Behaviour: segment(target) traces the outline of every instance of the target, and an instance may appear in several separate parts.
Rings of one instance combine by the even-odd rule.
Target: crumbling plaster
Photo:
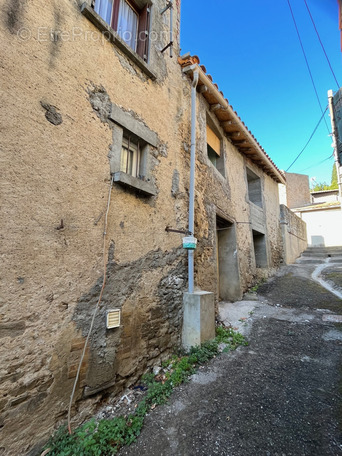
[[[178,344],[181,300],[176,297],[186,287],[184,256],[179,235],[170,235],[165,232],[166,225],[185,227],[186,218],[170,209],[169,201],[184,214],[186,206],[183,179],[179,179],[178,188],[179,200],[171,197],[172,173],[178,166],[175,156],[182,146],[178,123],[169,122],[179,114],[179,99],[183,97],[181,84],[163,85],[168,74],[181,81],[180,70],[176,60],[170,60],[166,54],[158,57],[159,80],[155,82],[128,73],[110,43],[85,38],[85,31],[97,31],[81,14],[76,2],[66,1],[58,3],[63,19],[63,30],[71,34],[74,26],[80,27],[81,36],[58,39],[58,53],[51,52],[56,43],[50,39],[50,29],[56,31],[54,6],[36,1],[26,5],[20,24],[27,27],[30,37],[26,40],[12,33],[3,22],[0,33],[4,52],[3,69],[4,108],[0,113],[2,124],[8,126],[2,142],[4,168],[2,219],[6,238],[3,260],[2,306],[0,318],[1,352],[1,454],[12,455],[24,454],[46,438],[56,422],[65,417],[73,381],[74,367],[79,360],[89,307],[81,317],[78,312],[85,297],[90,297],[102,279],[102,245],[104,213],[106,208],[110,179],[108,153],[112,138],[111,128],[99,120],[89,101],[89,88],[105,85],[112,101],[127,111],[133,111],[159,136],[161,143],[158,156],[153,157],[160,174],[155,176],[160,195],[146,205],[146,200],[118,186],[113,189],[111,211],[109,217],[108,244],[115,241],[114,265],[109,267],[110,278],[121,277],[126,264],[137,265],[144,258],[151,258],[145,267],[159,273],[141,273],[138,289],[122,303],[123,329],[109,336],[108,342],[115,341],[103,354],[105,367],[102,379],[98,379],[89,366],[98,366],[91,350],[87,356],[80,384],[94,389],[108,380],[116,364],[122,379],[114,386],[117,391],[127,383],[127,376],[134,378],[165,351]],[[136,327],[152,322],[141,334],[148,343],[139,349],[147,359],[139,365],[139,356],[135,357],[134,346],[140,344],[140,339],[128,342],[132,314],[138,308],[134,318]],[[116,339],[125,340],[113,364]],[[46,117],[47,107],[53,107],[56,120],[52,123]],[[157,317],[158,305],[168,307]],[[104,330],[104,322],[98,320],[97,329]],[[103,305],[114,306],[113,298]],[[174,274],[168,288],[163,280],[169,280]],[[175,53],[180,44],[175,40]],[[147,339],[146,331],[154,338]],[[122,277],[117,284],[124,284]],[[73,315],[80,317],[73,322]],[[98,318],[103,316],[104,306]]]
[[[17,2],[6,1],[7,18],[1,22],[0,35],[3,51],[3,108],[0,112],[1,122],[6,127],[2,136],[3,204],[1,209],[2,231],[6,234],[2,256],[3,278],[1,289],[0,335],[2,343],[0,354],[0,422],[1,432],[0,455],[35,454],[55,425],[65,419],[72,386],[92,313],[103,278],[103,226],[111,177],[109,156],[113,145],[113,126],[108,119],[112,103],[134,116],[156,134],[159,143],[151,151],[151,176],[157,191],[155,196],[145,197],[114,183],[108,221],[106,250],[108,254],[107,284],[81,372],[73,413],[76,423],[88,418],[103,394],[114,393],[135,382],[145,370],[165,357],[180,343],[182,316],[182,296],[187,284],[186,254],[181,247],[181,235],[164,231],[167,226],[179,229],[187,229],[189,176],[190,128],[190,81],[182,73],[176,59],[160,53],[162,38],[152,44],[151,65],[158,78],[153,82],[123,54],[99,35],[94,25],[81,14],[78,2],[71,0],[49,3],[35,0],[24,3],[10,23],[8,18]],[[205,128],[207,105],[198,93],[198,159],[196,163],[196,206],[195,229],[199,242],[195,257],[196,286],[217,294],[215,227],[217,211],[235,222],[242,292],[257,278],[251,246],[251,231],[249,222],[249,206],[246,198],[245,159],[222,134],[226,156],[226,178],[213,168],[206,157]],[[272,266],[278,265],[276,251],[279,240],[276,200],[272,194],[275,183],[265,176],[265,205]],[[114,307],[122,310],[122,328],[105,330],[105,311]],[[179,3],[176,1],[174,54],[179,53]],[[155,13],[157,31],[167,31],[167,24]],[[26,27],[27,35],[17,33],[20,28]],[[163,2],[155,0],[155,12]]]

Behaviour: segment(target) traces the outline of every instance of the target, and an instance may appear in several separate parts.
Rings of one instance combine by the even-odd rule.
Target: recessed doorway
[[[254,230],[252,230],[253,236],[253,241],[256,267],[259,268],[267,268],[268,266],[267,255],[266,240],[266,236],[263,234]]]
[[[218,291],[219,299],[223,301],[235,301],[241,299],[241,290],[236,239],[236,231],[235,224],[217,215],[216,217],[217,249],[217,265]]]

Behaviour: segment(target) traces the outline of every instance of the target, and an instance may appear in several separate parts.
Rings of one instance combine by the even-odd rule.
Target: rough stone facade
[[[3,52],[2,67],[2,168],[3,172],[1,217],[3,238],[0,328],[0,456],[36,455],[56,424],[64,421],[78,365],[103,280],[103,250],[106,266],[106,284],[82,367],[73,410],[75,424],[89,417],[97,403],[107,394],[116,394],[133,383],[151,366],[158,363],[180,345],[183,294],[187,288],[187,254],[182,248],[181,234],[166,232],[165,227],[187,230],[190,150],[190,82],[175,58],[160,52],[168,40],[168,18],[158,14],[166,2],[154,0],[151,27],[154,32],[148,65],[126,52],[123,45],[118,46],[100,32],[101,22],[96,27],[81,11],[81,3],[71,0],[45,2],[41,0],[23,1],[6,0],[3,5],[0,33]],[[218,225],[224,219],[234,244],[232,254],[236,263],[235,296],[239,296],[259,278],[268,274],[282,262],[282,251],[277,182],[247,157],[240,153],[217,124],[225,160],[225,177],[208,160],[205,132],[209,105],[198,92],[195,229],[198,245],[195,256],[195,279],[197,288],[213,292],[219,300],[218,251]],[[120,174],[117,169],[118,138],[126,128],[142,137],[145,152],[143,180]],[[260,178],[263,202],[262,209],[248,199],[247,167]],[[114,308],[121,310],[121,327],[106,330],[106,311]],[[174,55],[179,55],[180,3],[176,1],[174,11]],[[104,224],[112,173],[115,177],[109,209],[105,249],[103,245]],[[263,267],[258,267],[256,253],[259,243]]]

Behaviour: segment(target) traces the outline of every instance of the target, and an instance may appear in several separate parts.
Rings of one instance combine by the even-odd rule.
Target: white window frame
[[[133,176],[134,177],[141,178],[140,164],[141,162],[141,149],[139,141],[135,141],[131,136],[124,134],[123,136],[122,143],[120,163],[120,171],[124,172]]]

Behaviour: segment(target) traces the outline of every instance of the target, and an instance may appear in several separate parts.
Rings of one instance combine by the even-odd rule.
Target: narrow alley
[[[327,282],[337,294],[342,292],[342,251],[318,249],[308,250],[295,264],[282,268],[275,277],[259,287],[256,292],[245,296],[245,301],[234,303],[221,303],[220,310],[221,319],[242,331],[249,341],[248,347],[241,347],[234,352],[222,355],[198,371],[187,384],[177,389],[167,405],[159,407],[147,416],[141,436],[131,447],[122,449],[120,455],[190,456],[194,455],[257,456],[342,456],[341,414],[342,302],[340,298],[323,287]]]

